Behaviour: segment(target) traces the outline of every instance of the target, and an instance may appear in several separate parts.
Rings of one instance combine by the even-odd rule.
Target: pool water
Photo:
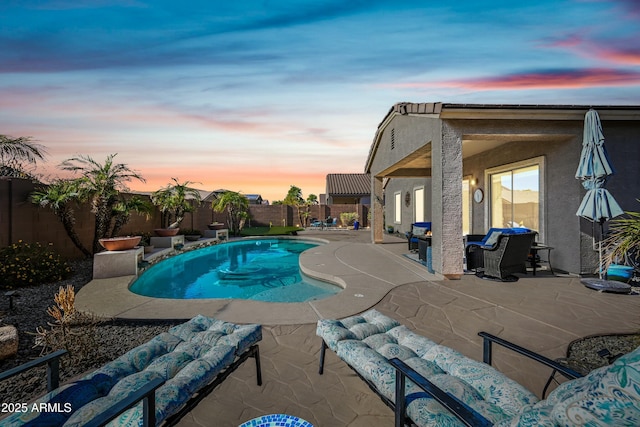
[[[216,245],[184,253],[165,260],[151,267],[132,283],[129,289],[134,293],[150,297],[184,299],[204,299],[209,298],[228,299],[232,298],[273,302],[301,302],[320,299],[336,294],[343,289],[335,285],[312,279],[301,274],[299,267],[299,253],[319,245],[313,242],[294,239],[250,239]]]

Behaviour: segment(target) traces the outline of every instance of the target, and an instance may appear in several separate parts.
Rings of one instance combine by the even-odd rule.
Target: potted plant
[[[184,235],[186,240],[191,241],[196,241],[200,239],[202,235],[201,231],[196,229],[183,229],[185,228],[181,229],[181,233]]]
[[[200,205],[201,197],[198,190],[188,186],[193,182],[187,181],[181,184],[177,178],[172,178],[174,184],[169,184],[165,187],[152,193],[151,198],[152,203],[158,207],[162,214],[162,229],[155,229],[156,234],[161,237],[172,236],[178,234],[180,224],[184,218],[185,214],[194,211],[195,207]]]
[[[102,247],[108,251],[123,251],[132,249],[138,245],[141,239],[141,236],[121,236],[119,237],[103,238],[99,239],[99,242]]]
[[[640,272],[640,212],[632,212],[626,211],[624,217],[615,218],[610,221],[609,234],[605,241],[606,251],[608,255],[606,260],[608,269],[620,262],[628,265]]]

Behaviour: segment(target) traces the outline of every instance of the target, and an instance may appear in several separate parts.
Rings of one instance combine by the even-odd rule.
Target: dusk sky
[[[640,99],[640,2],[636,0],[436,1],[347,0],[285,1],[65,0],[1,0],[0,11],[0,135],[30,136],[47,148],[49,155],[38,171],[49,177],[60,176],[55,166],[74,155],[89,155],[101,163],[110,153],[118,153],[116,160],[139,172],[148,182],[130,182],[132,190],[157,190],[175,177],[207,191],[222,188],[262,196],[270,201],[283,199],[291,184],[302,188],[303,195],[324,193],[327,173],[361,173],[378,124],[395,102],[415,102],[534,104],[637,105]]]

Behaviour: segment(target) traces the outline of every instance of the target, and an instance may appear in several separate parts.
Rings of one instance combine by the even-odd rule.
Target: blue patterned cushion
[[[33,426],[49,426],[62,425],[71,416],[73,411],[79,408],[102,395],[94,383],[88,380],[81,380],[60,387],[50,392],[38,399],[28,405],[29,412],[19,413],[15,413],[1,421],[0,424],[7,427],[20,426],[27,424]],[[48,403],[57,404],[62,408],[62,412],[30,412],[34,404],[38,405],[41,403]],[[65,412],[68,408],[69,412]]]
[[[412,350],[406,347],[402,346],[398,344],[388,343],[376,349],[375,350],[384,357],[388,359],[397,358],[403,360],[417,356]]]
[[[347,339],[356,339],[356,337],[341,321],[323,319],[318,321],[316,331],[317,335],[323,338],[328,347],[334,351],[338,348],[336,346],[338,342]]]
[[[414,351],[419,357],[423,357],[429,349],[437,345],[436,343],[422,336],[415,333],[403,325],[393,328],[388,331],[388,334],[394,337],[398,343]]]
[[[640,347],[634,351],[616,360],[613,364],[594,371],[584,378],[590,387],[581,387],[580,391],[572,395],[562,392],[556,394],[567,398],[556,404],[553,409],[552,416],[558,424],[563,425],[579,424],[590,425],[640,426]],[[554,400],[558,398],[555,394]]]
[[[224,324],[224,332],[227,334],[218,340],[217,345],[231,345],[236,347],[237,353],[242,353],[251,346],[262,339],[262,331],[261,326],[257,324],[240,325]]]
[[[162,356],[153,361],[144,372],[149,372],[147,371],[155,372],[166,380],[174,377],[180,370],[194,359],[193,356],[186,352],[178,352],[174,351],[174,352]]]

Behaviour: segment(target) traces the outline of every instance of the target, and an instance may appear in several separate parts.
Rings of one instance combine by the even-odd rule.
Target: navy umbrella
[[[576,175],[577,179],[583,180],[582,184],[587,191],[580,205],[576,214],[600,225],[601,233],[599,244],[599,275],[601,280],[603,275],[602,268],[602,239],[604,223],[608,220],[624,213],[612,195],[604,187],[608,177],[614,173],[605,148],[600,118],[595,110],[590,109],[585,116],[582,151]]]

